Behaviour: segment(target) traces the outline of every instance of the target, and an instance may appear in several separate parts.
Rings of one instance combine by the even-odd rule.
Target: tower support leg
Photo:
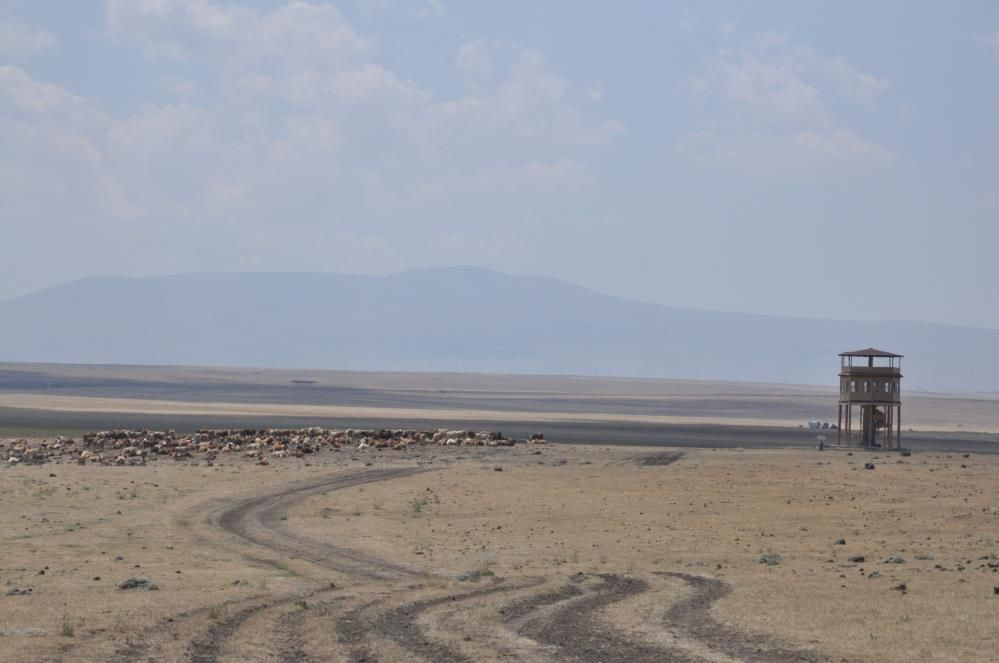
[[[843,405],[839,403],[838,408],[837,435],[837,446],[841,445],[841,438],[843,419]]]
[[[897,444],[898,448],[901,448],[900,444],[901,436],[901,407],[900,403],[897,407]]]
[[[885,429],[885,445],[887,449],[892,449],[892,426],[894,414],[892,406],[886,406]]]

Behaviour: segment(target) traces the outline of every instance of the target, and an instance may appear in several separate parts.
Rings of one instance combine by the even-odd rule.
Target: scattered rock
[[[772,566],[781,564],[783,560],[782,556],[776,553],[766,553],[758,556],[756,560],[757,563]]]
[[[243,586],[248,586],[249,584],[248,582],[242,579],[238,579],[234,581],[233,580],[232,586],[240,587]]]
[[[484,577],[491,577],[495,575],[491,570],[485,569],[475,569],[477,570],[467,571],[462,573],[457,576],[457,581],[470,582],[477,582]]]
[[[891,586],[891,590],[898,591],[902,594],[907,594],[907,587],[906,583],[901,583],[897,585],[892,587]]]
[[[146,591],[154,591],[160,589],[153,583],[149,579],[129,578],[118,584],[118,590],[131,590],[136,589]]]
[[[875,468],[875,464],[869,462],[864,464],[864,469],[867,470],[874,470]]]
[[[299,458],[328,449],[335,451],[346,446],[357,449],[403,449],[410,446],[450,445],[471,446],[513,446],[527,441],[508,438],[498,431],[470,431],[387,429],[331,429],[312,427],[299,429],[204,429],[188,435],[178,435],[175,431],[115,430],[86,433],[81,442],[65,437],[34,442],[23,439],[0,441],[0,457],[12,464],[37,464],[59,460],[81,464],[120,465],[145,465],[147,461],[159,458],[169,458],[180,461],[202,454],[205,462],[215,461],[219,453],[239,453],[261,465],[269,464],[268,456],[275,458]],[[543,433],[531,435],[531,443],[545,443]]]
[[[854,555],[849,557],[848,556],[848,561],[852,563],[865,563],[865,556],[861,555]]]
[[[838,539],[834,542],[834,545],[844,545],[846,544],[846,540],[842,538]]]
[[[888,558],[882,563],[889,564],[905,564],[907,561],[903,558],[898,556],[892,556]]]
[[[7,596],[22,596],[31,595],[33,592],[33,588],[16,588],[16,587],[9,590],[4,594]]]

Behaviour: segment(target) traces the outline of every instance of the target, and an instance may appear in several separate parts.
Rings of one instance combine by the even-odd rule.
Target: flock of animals
[[[440,429],[422,430],[384,429],[335,429],[311,427],[299,429],[236,429],[200,430],[191,434],[179,434],[174,431],[116,430],[86,433],[81,440],[60,436],[50,440],[0,440],[0,458],[11,464],[35,464],[53,461],[122,465],[141,465],[152,459],[167,458],[178,460],[197,458],[210,462],[220,454],[239,454],[266,466],[271,458],[302,457],[325,450],[356,449],[404,449],[411,446],[512,446],[518,443],[544,443],[544,434],[532,434],[529,439],[510,438],[497,431],[481,431]]]

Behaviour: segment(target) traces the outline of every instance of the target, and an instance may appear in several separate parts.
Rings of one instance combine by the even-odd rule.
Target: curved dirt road
[[[267,491],[225,506],[209,516],[208,525],[260,551],[253,559],[281,565],[283,560],[301,559],[318,568],[311,580],[319,589],[293,595],[261,595],[180,614],[147,627],[114,653],[113,662],[183,660],[199,663],[245,660],[248,646],[255,661],[430,661],[436,663],[494,660],[630,663],[650,661],[819,661],[816,653],[791,647],[762,635],[743,632],[715,621],[709,608],[731,589],[721,580],[679,573],[662,573],[643,579],[621,575],[491,578],[475,585],[425,573],[337,544],[316,541],[289,528],[281,516],[293,504],[313,496],[345,488],[410,476],[425,471],[413,466],[360,471]],[[651,629],[663,634],[623,630],[605,617],[606,609],[640,595],[656,596],[654,583],[684,584],[682,598],[666,593]],[[343,588],[333,586],[320,574],[323,568],[348,579]],[[70,651],[63,660],[74,660]]]

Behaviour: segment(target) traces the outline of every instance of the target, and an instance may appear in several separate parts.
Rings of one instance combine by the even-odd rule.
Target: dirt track
[[[670,637],[670,645],[620,630],[602,617],[603,609],[653,589],[654,576],[648,580],[623,574],[579,575],[571,577],[486,577],[475,585],[413,570],[403,564],[336,545],[313,540],[285,526],[281,514],[293,504],[319,494],[413,475],[425,470],[413,466],[364,470],[265,491],[224,505],[208,515],[207,526],[224,537],[247,544],[245,555],[279,566],[296,559],[316,568],[309,579],[312,589],[292,595],[256,596],[178,615],[148,626],[114,653],[114,662],[180,660],[203,663],[239,659],[239,647],[253,646],[253,660],[296,661],[327,660],[421,660],[448,663],[485,660],[604,662],[665,661],[818,661],[814,653],[795,649],[760,635],[744,633],[718,623],[709,615],[712,604],[729,591],[720,580],[681,573],[666,574],[671,581],[682,580],[684,596],[671,604],[657,627]],[[310,640],[318,632],[329,640],[323,648]],[[323,571],[333,572],[339,581],[330,585]],[[73,660],[77,651],[65,650],[63,660]]]

